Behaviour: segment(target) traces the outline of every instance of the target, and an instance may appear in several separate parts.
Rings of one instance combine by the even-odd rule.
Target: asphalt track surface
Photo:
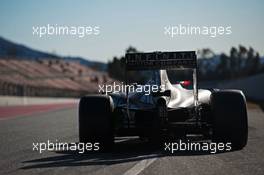
[[[173,154],[165,154],[158,150],[149,148],[149,145],[134,138],[120,138],[116,140],[116,149],[111,153],[92,153],[80,154],[75,151],[46,151],[40,154],[39,152],[33,150],[33,142],[47,142],[47,140],[66,142],[78,142],[78,129],[77,108],[76,105],[58,109],[58,108],[43,112],[37,113],[33,113],[21,116],[5,117],[0,118],[0,174],[76,174],[96,174],[100,175],[107,174],[123,174],[127,175],[134,174],[203,174],[233,174],[257,174],[264,175],[264,115],[262,110],[258,107],[254,105],[249,105],[248,115],[249,121],[249,137],[248,144],[243,150],[239,151],[227,152],[215,154],[211,154],[203,152],[177,152]]]

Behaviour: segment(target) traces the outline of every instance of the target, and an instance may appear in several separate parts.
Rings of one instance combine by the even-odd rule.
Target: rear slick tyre
[[[247,110],[245,97],[242,91],[236,90],[225,90],[221,91],[216,91],[212,93],[210,98],[212,111],[213,120],[212,124],[213,132],[212,140],[215,142],[230,143],[233,150],[239,150],[246,146],[248,138],[248,125]]]
[[[107,151],[112,149],[114,143],[113,122],[112,111],[113,113],[113,102],[111,97],[110,96],[100,95],[88,95],[90,96],[85,96],[80,99],[79,106],[79,138],[80,142],[87,143],[99,143],[99,150],[103,151]]]

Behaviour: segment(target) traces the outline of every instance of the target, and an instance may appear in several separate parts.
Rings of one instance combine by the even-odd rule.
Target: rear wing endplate
[[[187,68],[196,69],[197,67],[197,57],[195,51],[180,51],[178,52],[160,52],[140,53],[127,53],[126,56],[126,69],[129,70],[141,70],[160,69],[173,69],[177,68],[182,69]]]

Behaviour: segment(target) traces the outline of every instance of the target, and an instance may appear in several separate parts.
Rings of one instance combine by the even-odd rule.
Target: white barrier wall
[[[220,82],[218,85],[219,88],[226,88],[241,89],[248,98],[255,100],[264,101],[264,74],[260,74],[258,75],[257,75],[249,77],[236,80],[234,80],[221,84]]]
[[[252,100],[264,101],[264,74],[260,74],[256,75],[244,78],[234,80],[216,81],[204,82],[200,82],[200,87],[203,88],[210,88],[229,89],[239,89],[243,91],[247,98],[248,98]]]
[[[72,103],[76,102],[77,103],[79,99],[68,98],[64,98],[40,97],[27,97],[9,96],[0,96],[0,106],[7,106],[24,105],[30,105],[45,104],[62,103]]]

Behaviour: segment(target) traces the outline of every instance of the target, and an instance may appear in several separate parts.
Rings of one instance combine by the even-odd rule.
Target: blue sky
[[[264,24],[263,20],[264,14],[264,0],[258,0],[247,1],[241,0],[221,0],[216,1],[210,0],[188,0],[180,1],[172,0],[154,1],[149,0],[145,1],[141,0],[128,1],[122,0],[111,0],[107,1],[93,0],[48,0],[44,1],[38,0],[2,0],[0,3],[0,36],[42,51],[55,52],[60,55],[82,56],[91,59],[105,62],[115,56],[119,56],[123,54],[125,49],[130,45],[137,47],[141,51],[172,50],[195,50],[207,47],[212,48],[216,53],[223,52],[228,53],[231,46],[237,46],[241,44],[248,47],[251,46],[263,55],[264,53]],[[83,38],[79,38],[68,36],[56,36],[40,38],[32,35],[32,26],[48,25],[47,24],[75,26],[100,26],[100,36],[87,36]],[[183,36],[171,38],[164,35],[164,26],[175,26],[179,24],[201,26],[232,26],[232,35],[211,38],[206,36]]]

